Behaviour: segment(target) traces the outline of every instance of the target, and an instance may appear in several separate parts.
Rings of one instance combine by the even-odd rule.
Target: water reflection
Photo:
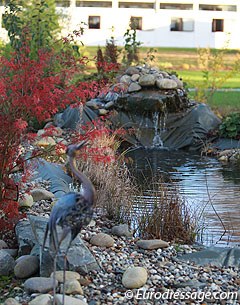
[[[223,165],[214,158],[206,157],[202,157],[196,154],[181,151],[153,150],[136,149],[127,155],[133,159],[133,163],[131,169],[141,184],[146,176],[161,174],[165,182],[171,186],[177,185],[181,193],[186,199],[191,208],[203,211],[203,224],[205,229],[202,237],[204,244],[232,245],[240,243],[240,167],[235,165]],[[149,197],[149,203],[152,201]]]

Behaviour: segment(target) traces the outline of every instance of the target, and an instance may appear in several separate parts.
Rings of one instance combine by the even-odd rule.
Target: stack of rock
[[[179,95],[182,95],[183,89],[183,83],[176,75],[172,75],[155,67],[139,66],[127,68],[125,72],[117,78],[117,83],[111,87],[109,92],[106,94],[99,95],[99,97],[92,99],[86,103],[87,106],[95,110],[97,110],[99,115],[105,115],[116,105],[119,98],[124,95],[127,95],[141,91],[150,89],[166,93],[170,90],[174,90],[178,92]]]

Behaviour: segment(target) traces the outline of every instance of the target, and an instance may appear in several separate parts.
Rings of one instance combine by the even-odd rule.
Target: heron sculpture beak
[[[74,146],[76,146],[76,150],[80,150],[80,149],[88,144],[88,140],[84,140],[82,141],[78,144]]]

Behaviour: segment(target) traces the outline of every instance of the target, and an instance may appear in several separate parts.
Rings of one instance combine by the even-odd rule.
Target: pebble
[[[91,238],[90,243],[93,245],[103,247],[112,247],[114,244],[114,240],[110,235],[103,233],[99,233],[95,235]]]
[[[41,295],[40,295],[35,298],[31,301],[30,300],[29,305],[52,305],[52,296],[49,294],[43,294]]]
[[[65,293],[69,295],[72,294],[78,294],[83,295],[84,293],[82,288],[78,280],[74,279],[70,280],[66,280],[65,285]]]
[[[113,235],[120,237],[122,236],[131,237],[132,237],[133,233],[133,232],[130,231],[128,225],[126,224],[121,224],[119,225],[113,226],[111,231]]]
[[[20,305],[18,301],[17,301],[13,298],[9,298],[6,300],[5,301],[3,304],[4,305]]]
[[[138,80],[140,76],[137,72],[135,75],[134,73],[131,77],[131,80],[134,82],[138,81]]]
[[[134,82],[130,84],[128,88],[128,91],[129,93],[141,91],[140,90],[143,88],[137,83]]]
[[[87,305],[87,303],[79,299],[73,297],[67,296],[65,296],[65,300],[64,305]],[[57,294],[56,297],[56,301],[57,305],[63,305],[62,300],[62,294]]]
[[[68,271],[68,269],[65,273],[65,277],[66,281],[73,280],[80,280],[80,274],[76,272],[72,271]],[[60,283],[63,283],[63,278],[64,272],[62,271],[56,271],[55,276],[56,280]],[[53,272],[51,275],[51,279],[53,276]]]
[[[176,89],[178,86],[177,82],[175,80],[164,78],[166,79],[157,79],[156,82],[157,87],[161,89]]]
[[[22,207],[32,207],[34,203],[32,195],[30,194],[25,193],[19,200],[19,206]]]
[[[141,75],[138,81],[140,86],[145,87],[154,86],[156,81],[155,76],[150,74],[145,74],[147,75]]]
[[[55,197],[53,193],[41,188],[37,188],[35,189],[34,189],[30,192],[33,198],[33,200],[34,202],[42,200],[49,200]]]
[[[125,72],[126,74],[132,76],[137,74],[138,76],[139,72],[139,69],[137,67],[131,66],[127,68]]]
[[[169,243],[164,241],[160,239],[153,239],[151,240],[138,240],[136,243],[136,245],[140,248],[147,250],[151,250],[161,248],[165,248],[169,247]]]
[[[120,82],[122,83],[126,83],[129,84],[131,81],[131,77],[128,75],[124,75],[120,78]]]
[[[145,268],[141,267],[129,267],[124,273],[122,278],[122,282],[123,286],[130,289],[139,288],[143,286],[144,286],[147,281],[148,276],[147,271]]]

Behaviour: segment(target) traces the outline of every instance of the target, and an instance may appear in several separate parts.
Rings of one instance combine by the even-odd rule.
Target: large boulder
[[[126,141],[132,144],[150,148],[154,147],[154,138],[155,140],[157,135],[161,140],[163,144],[163,147],[170,149],[181,149],[198,150],[206,143],[209,132],[217,128],[221,121],[210,109],[206,104],[198,104],[196,103],[186,110],[178,112],[168,113],[161,115],[159,113],[155,113],[148,115],[137,113],[132,113],[132,111],[120,111],[111,119],[116,127],[124,126],[126,129],[130,129],[136,131],[126,137]],[[158,119],[154,121],[154,115],[159,115]]]
[[[28,220],[22,221],[17,224],[17,233],[18,241],[20,246],[19,251],[20,255],[31,253],[31,255],[35,255],[40,256],[40,251],[42,251],[42,261],[41,259],[40,272],[41,276],[49,277],[53,270],[53,262],[54,254],[49,252],[48,240],[43,251],[42,250],[42,244],[48,219],[44,217],[28,215]],[[78,272],[82,274],[86,274],[94,270],[98,270],[99,267],[94,257],[78,235],[72,242],[67,253],[67,261],[69,270]],[[64,254],[65,253],[70,241],[70,236],[67,236],[65,240],[61,244],[60,252]],[[57,259],[57,269],[61,271],[64,267],[64,255],[59,255]],[[59,227],[59,233],[61,231]]]

